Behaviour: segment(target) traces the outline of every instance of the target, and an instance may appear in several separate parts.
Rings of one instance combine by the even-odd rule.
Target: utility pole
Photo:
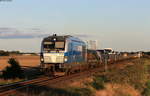
[[[107,73],[108,69],[108,58],[109,58],[107,53],[103,53],[105,54],[104,62],[105,66],[104,64],[105,68],[105,75]]]

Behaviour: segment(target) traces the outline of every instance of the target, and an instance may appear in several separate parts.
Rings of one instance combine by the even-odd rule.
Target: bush
[[[93,92],[89,89],[87,88],[80,88],[70,87],[68,88],[63,88],[65,89],[61,88],[48,88],[48,90],[44,92],[43,90],[42,92],[37,95],[40,96],[94,96]],[[30,95],[32,96],[36,96],[36,94],[34,95]]]
[[[8,62],[10,65],[11,66],[7,66],[3,71],[2,76],[4,79],[10,79],[23,78],[23,73],[22,75],[23,71],[21,70],[21,66],[20,68],[19,62],[17,62],[14,58],[10,58]]]
[[[143,92],[143,94],[142,92],[143,96],[150,96],[150,81],[147,81],[146,86],[146,87]]]
[[[77,95],[79,96],[92,96],[92,94],[93,94],[91,90],[87,88],[71,88],[67,91],[74,93],[79,94]],[[74,94],[76,96],[78,96],[76,95]]]
[[[95,76],[92,83],[91,82],[92,87],[96,89],[97,90],[104,89],[105,88],[104,83],[108,81],[107,80],[105,76]]]

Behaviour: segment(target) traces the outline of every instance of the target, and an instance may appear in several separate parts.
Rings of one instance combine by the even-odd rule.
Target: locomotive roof
[[[62,41],[69,37],[73,37],[69,35],[60,36],[52,35],[54,36],[49,36],[44,38],[44,41],[50,41],[54,39],[55,37],[56,39],[61,41],[62,39]]]
[[[70,35],[66,35],[62,36],[53,35],[51,36],[46,37],[42,40],[45,42],[46,41],[53,41],[54,39],[54,38],[59,41],[63,41],[67,39],[67,38],[71,38],[69,39],[72,40],[84,43],[83,41],[78,38],[74,37]]]

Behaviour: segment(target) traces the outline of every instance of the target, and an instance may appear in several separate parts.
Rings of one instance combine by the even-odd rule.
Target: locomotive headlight
[[[68,58],[66,55],[64,58],[65,63],[66,61],[67,63]]]
[[[56,41],[56,38],[52,39],[55,41]]]
[[[44,61],[43,57],[42,59],[41,57],[41,61]]]

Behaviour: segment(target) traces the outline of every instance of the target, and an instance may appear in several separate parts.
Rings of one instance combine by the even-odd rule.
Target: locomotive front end
[[[42,49],[44,50],[42,50],[43,56],[42,61],[43,59],[43,63],[64,63],[64,57],[65,45],[65,41],[63,40],[64,41],[60,41],[55,38],[53,39],[55,40],[49,41],[43,41],[43,45],[42,43],[43,47]]]
[[[54,63],[52,64],[57,63],[55,64],[60,63],[64,63],[64,53],[45,53],[44,52],[43,57],[42,59],[44,63]]]
[[[41,46],[41,68],[45,70],[56,71],[62,71],[62,70],[64,66],[64,62],[65,64],[66,59],[64,55],[65,51],[65,38],[64,36],[60,36],[52,35],[54,36],[50,36],[43,39]]]

